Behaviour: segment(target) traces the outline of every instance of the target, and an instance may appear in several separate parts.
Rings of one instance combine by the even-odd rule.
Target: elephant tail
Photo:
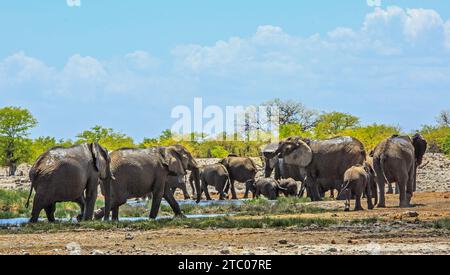
[[[25,208],[28,209],[29,207],[30,200],[32,195],[33,189],[33,184],[31,184],[30,191],[27,201],[25,205]]]

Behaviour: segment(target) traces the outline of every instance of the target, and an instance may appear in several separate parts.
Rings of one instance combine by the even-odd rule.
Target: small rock
[[[126,240],[132,240],[135,238],[130,234],[126,234],[125,239]]]
[[[91,255],[104,255],[106,254],[102,251],[98,250],[93,250],[91,253]]]
[[[231,252],[229,248],[225,248],[227,249],[222,249],[220,252],[221,254],[226,255],[230,254]]]
[[[332,239],[331,244],[336,244],[336,242],[337,241],[333,240]]]
[[[257,255],[255,253],[248,251],[245,251],[241,254],[243,255],[250,256]]]
[[[330,252],[335,253],[339,251],[335,248],[331,248],[326,251]]]
[[[23,252],[23,255],[30,255],[30,253],[28,252]]]
[[[285,245],[288,244],[288,241],[283,239],[284,240],[279,240],[278,243],[281,244]]]
[[[407,216],[413,218],[415,218],[419,216],[419,213],[415,211],[409,211],[405,213],[406,215]]]

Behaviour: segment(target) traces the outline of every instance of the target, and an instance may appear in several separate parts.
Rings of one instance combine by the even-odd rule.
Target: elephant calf
[[[290,178],[288,179],[284,179],[280,180],[279,185],[281,187],[286,189],[287,190],[282,190],[283,193],[286,197],[291,196],[297,196],[298,192],[298,185],[296,181],[294,179]]]
[[[208,190],[208,186],[212,186],[216,188],[217,192],[219,192],[220,200],[224,200],[227,196],[228,190],[230,187],[230,177],[228,172],[225,166],[221,164],[217,163],[217,164],[208,165],[203,167],[200,172],[201,190],[202,194],[204,191],[207,200],[211,200],[211,198]],[[193,179],[190,177],[190,181],[192,185]]]
[[[344,177],[344,182],[339,195],[338,194],[338,199],[342,200],[344,199],[346,200],[345,207],[345,211],[350,211],[350,202],[352,195],[355,196],[356,201],[355,204],[355,211],[359,211],[364,210],[361,205],[361,198],[364,192],[366,193],[368,208],[373,209],[374,207],[372,203],[371,196],[371,190],[370,181],[371,174],[368,165],[358,165],[350,168],[345,172]]]
[[[287,191],[287,189],[283,187],[281,187],[278,181],[272,178],[261,178],[256,181],[254,180],[248,180],[246,183],[246,189],[252,192],[253,194],[253,198],[258,198],[262,195],[269,199],[270,200],[276,200],[279,196],[279,191]]]

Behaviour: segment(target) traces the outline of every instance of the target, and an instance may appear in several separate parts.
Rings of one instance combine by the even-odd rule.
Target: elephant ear
[[[415,153],[416,165],[419,166],[422,164],[424,154],[426,153],[427,147],[428,146],[427,142],[420,134],[416,134],[412,139],[413,147],[414,145]]]
[[[284,155],[284,162],[289,165],[296,165],[302,167],[306,167],[311,163],[313,155],[311,148],[304,142],[300,140],[298,140],[296,144],[297,149],[296,147],[291,153]]]
[[[186,173],[184,168],[183,167],[182,162],[180,158],[177,153],[173,150],[167,150],[166,148],[164,159],[165,157],[165,162],[167,165],[168,169],[171,174],[179,176],[181,175],[185,175]]]
[[[105,149],[103,149],[97,142],[93,142],[91,146],[92,153],[94,161],[94,165],[96,169],[99,173],[100,174],[100,178],[104,178],[103,179],[107,177],[107,168],[108,170],[107,164],[107,160],[105,156],[107,156],[108,155]]]

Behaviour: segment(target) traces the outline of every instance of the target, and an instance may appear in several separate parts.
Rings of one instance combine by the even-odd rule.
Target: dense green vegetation
[[[98,125],[77,135],[74,140],[57,140],[53,137],[40,137],[33,139],[29,138],[30,131],[37,125],[37,121],[28,110],[14,107],[0,108],[0,166],[9,166],[12,174],[20,163],[33,163],[40,154],[55,146],[69,146],[86,142],[98,142],[110,150],[126,147],[138,147],[143,148],[157,146],[166,146],[176,144],[182,144],[190,150],[194,156],[203,158],[210,157],[221,158],[231,153],[246,156],[259,157],[261,148],[270,141],[270,137],[257,141],[236,140],[236,136],[228,136],[224,133],[219,137],[207,137],[203,134],[193,133],[185,141],[181,141],[169,130],[164,130],[158,138],[145,138],[142,142],[138,142],[126,134],[107,128]],[[277,99],[261,104],[265,106],[274,106],[280,109],[280,138],[284,138],[297,135],[315,139],[323,139],[338,136],[352,136],[357,138],[365,144],[367,150],[371,150],[382,140],[394,134],[414,134],[412,133],[402,133],[400,126],[379,124],[361,125],[359,118],[350,114],[337,112],[321,113],[307,108],[299,102],[291,101],[282,101]],[[450,111],[444,111],[438,116],[436,125],[424,125],[419,131],[430,143],[429,151],[450,154]],[[246,125],[248,135],[259,125]]]

